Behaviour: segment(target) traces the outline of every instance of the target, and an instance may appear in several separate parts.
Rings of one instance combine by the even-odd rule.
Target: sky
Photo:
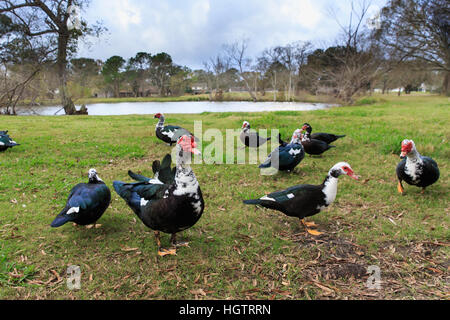
[[[338,23],[330,12],[332,10],[338,18],[341,24],[345,24],[351,12],[351,0],[172,0],[91,0],[90,6],[81,12],[81,16],[90,23],[101,22],[108,30],[99,38],[88,39],[87,43],[81,43],[77,56],[106,60],[115,54],[127,59],[141,51],[153,54],[163,52],[169,53],[176,64],[198,69],[203,67],[203,63],[221,52],[224,44],[228,44],[245,39],[249,39],[248,55],[254,57],[267,48],[299,41],[311,41],[320,48],[327,44],[331,45],[340,30]],[[370,13],[374,13],[385,4],[387,0],[365,0],[371,2]]]

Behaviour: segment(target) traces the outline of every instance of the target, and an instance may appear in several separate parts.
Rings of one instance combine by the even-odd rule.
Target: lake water
[[[99,103],[87,105],[89,115],[117,115],[140,114],[152,114],[160,112],[165,113],[191,113],[193,114],[205,112],[252,112],[275,111],[303,111],[323,109],[329,108],[336,105],[320,103],[282,102],[221,102],[199,101],[189,101],[185,102],[134,102],[112,103]],[[18,115],[65,115],[60,106],[46,106],[44,107],[18,107],[17,110]],[[81,107],[77,105],[77,110]]]

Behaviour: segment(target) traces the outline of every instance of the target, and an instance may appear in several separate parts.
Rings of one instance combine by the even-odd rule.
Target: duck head
[[[179,138],[177,142],[177,146],[180,152],[184,154],[190,154],[190,153],[198,155],[202,153],[197,149],[197,143],[195,142],[195,138],[192,136],[184,135]]]
[[[346,162],[339,162],[332,167],[329,172],[329,176],[330,175],[336,178],[337,178],[341,175],[347,175],[352,178],[356,180],[360,179],[359,178],[354,172],[350,165]]]
[[[307,132],[310,133],[311,133],[312,129],[312,128],[308,123],[304,123],[302,126],[302,130]]]
[[[88,171],[89,182],[97,182],[102,181],[98,176],[96,169],[92,168]]]
[[[164,115],[161,113],[156,113],[154,116],[154,118],[158,118],[159,119],[164,118]]]
[[[404,158],[405,157],[412,152],[416,150],[416,149],[415,145],[413,141],[408,139],[406,139],[402,141],[401,148],[400,158]]]
[[[301,144],[301,141],[303,137],[303,135],[301,131],[301,129],[296,129],[293,134],[290,143],[299,144]]]
[[[245,131],[249,130],[250,128],[250,124],[248,123],[250,122],[244,121],[242,125],[242,129]]]

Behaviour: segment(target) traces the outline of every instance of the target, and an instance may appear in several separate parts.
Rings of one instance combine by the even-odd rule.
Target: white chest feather
[[[417,181],[422,173],[422,168],[420,164],[423,162],[417,158],[413,159],[407,158],[405,166],[405,173],[412,178],[413,181]]]
[[[175,177],[175,181],[176,187],[173,193],[175,195],[181,196],[182,195],[191,195],[193,196],[197,194],[199,186],[198,182],[193,172],[191,171],[186,173],[177,171],[177,173]]]
[[[338,179],[330,176],[328,180],[325,183],[325,185],[322,191],[324,193],[326,206],[325,207],[331,204],[336,199],[337,191]],[[324,207],[320,207],[321,210]]]

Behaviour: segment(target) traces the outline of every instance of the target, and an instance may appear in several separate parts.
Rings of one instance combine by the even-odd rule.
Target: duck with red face
[[[284,190],[271,193],[264,196],[258,199],[244,200],[244,204],[248,204],[259,205],[271,209],[277,210],[282,212],[288,216],[299,218],[302,225],[306,227],[306,231],[313,235],[319,235],[323,233],[307,228],[317,226],[312,222],[305,222],[304,218],[317,214],[330,205],[335,199],[337,194],[338,178],[342,175],[346,175],[356,180],[360,179],[359,178],[348,163],[344,162],[339,162],[331,168],[322,184],[318,185],[302,184],[290,187]]]
[[[184,135],[188,135],[193,136],[189,131],[179,126],[169,125],[164,125],[165,119],[164,114],[158,113],[153,116],[159,119],[155,130],[157,138],[158,138],[171,146],[177,142],[180,137]],[[198,140],[197,138],[194,139]]]
[[[197,155],[201,153],[197,148],[197,144],[192,136],[184,135],[178,139],[176,149],[176,171],[171,184],[162,181],[157,177],[150,179],[146,178],[139,182],[129,183],[118,181],[113,182],[114,190],[125,200],[128,205],[145,225],[154,231],[159,255],[176,255],[176,248],[188,244],[176,241],[176,234],[193,226],[199,220],[202,215],[205,205],[200,187],[192,168],[190,166],[192,154]],[[161,247],[160,232],[171,233],[171,248],[167,249]]]
[[[424,192],[426,187],[434,183],[438,180],[440,173],[437,163],[432,158],[420,155],[415,146],[414,141],[406,139],[402,141],[400,157],[403,159],[398,164],[396,170],[398,181],[397,189],[399,193],[404,194],[404,189],[401,181],[404,181],[410,185],[413,185],[422,188],[422,193]]]

